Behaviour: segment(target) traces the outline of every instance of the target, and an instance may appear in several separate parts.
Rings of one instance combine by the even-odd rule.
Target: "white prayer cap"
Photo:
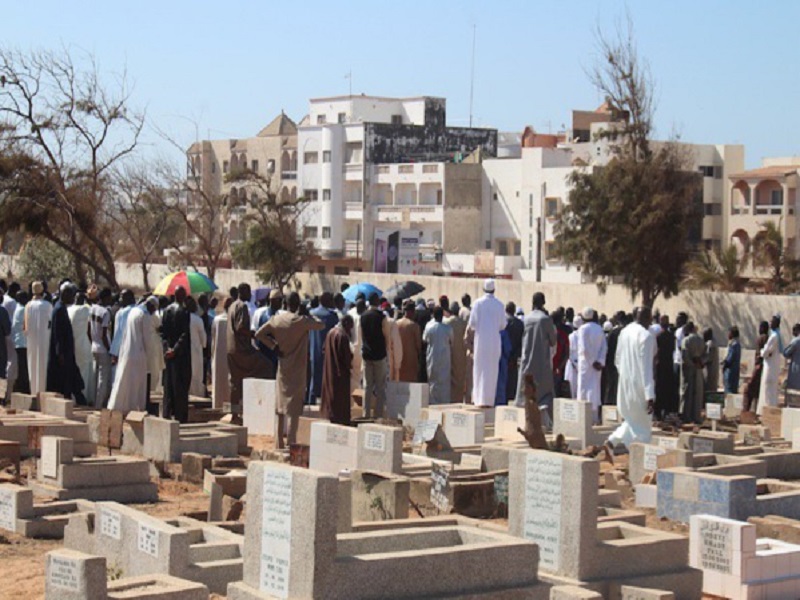
[[[151,295],[145,300],[145,304],[147,304],[151,305],[156,309],[158,309],[159,305],[159,301],[157,297],[153,295]]]
[[[591,309],[593,308],[587,306],[583,310],[581,314],[582,318],[586,321],[591,321],[594,317],[594,309]]]
[[[606,320],[603,325],[603,330],[606,332],[612,331],[613,325],[611,322],[611,321]]]
[[[573,324],[573,328],[577,329],[581,327],[583,324],[583,319],[579,316],[575,316],[572,323]]]
[[[495,291],[495,280],[491,278],[489,278],[485,280],[483,287],[484,292],[490,293],[494,293]]]

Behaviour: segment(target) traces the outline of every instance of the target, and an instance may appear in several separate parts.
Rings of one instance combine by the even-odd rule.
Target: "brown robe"
[[[408,382],[418,382],[418,375],[422,345],[422,335],[421,328],[414,320],[404,317],[397,321],[397,325],[401,340],[402,350],[402,358],[399,373],[399,381]]]
[[[252,343],[250,335],[250,317],[247,304],[237,299],[228,309],[228,321],[226,329],[227,355],[230,383],[230,404],[235,405],[242,405],[242,383],[244,378],[252,378],[267,379],[270,373],[271,365],[266,357],[255,349]]]
[[[298,417],[302,414],[303,402],[306,393],[307,373],[309,358],[309,331],[325,329],[324,323],[310,316],[302,316],[288,311],[274,316],[256,332],[255,338],[271,349],[277,345],[282,353],[279,359],[276,382],[276,414],[288,414],[291,417]]]
[[[324,342],[323,354],[324,358],[321,400],[321,413],[324,418],[328,418],[332,423],[343,425],[350,425],[351,411],[351,402],[350,379],[353,354],[350,345],[350,338],[342,327],[338,326],[330,330]]]
[[[451,402],[456,403],[463,403],[467,393],[467,372],[471,373],[471,369],[467,369],[467,345],[465,339],[465,334],[467,327],[467,321],[455,316],[449,316],[442,321],[453,329],[453,339],[451,349]]]

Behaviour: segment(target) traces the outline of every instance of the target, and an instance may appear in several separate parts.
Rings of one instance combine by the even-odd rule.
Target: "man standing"
[[[778,400],[779,376],[781,368],[781,360],[784,350],[780,334],[780,316],[774,315],[770,323],[770,331],[765,345],[761,351],[763,362],[760,395],[761,400],[758,406],[757,415],[762,416],[764,406],[778,406]]]
[[[696,332],[694,323],[689,320],[683,328],[682,356],[681,403],[681,412],[683,421],[687,423],[701,423],[701,412],[703,405],[703,358],[705,351],[705,344],[700,336]]]
[[[285,448],[284,433],[286,429],[285,421],[288,417],[288,446],[295,445],[299,418],[302,413],[306,389],[308,361],[309,331],[323,330],[325,324],[313,317],[300,315],[300,295],[293,291],[288,298],[288,311],[273,317],[255,333],[255,338],[274,350],[279,358],[276,389],[277,393],[276,403],[277,423],[276,440],[278,448]]]
[[[415,313],[415,309],[414,302],[408,298],[403,304],[404,316],[397,322],[398,332],[400,336],[402,349],[402,359],[399,372],[399,380],[405,382],[417,382],[418,368],[422,344],[422,333],[420,328],[414,319]]]
[[[501,356],[501,345],[500,332],[506,328],[506,317],[503,305],[494,295],[496,282],[492,279],[486,279],[483,286],[484,296],[476,301],[468,319],[468,329],[472,332],[473,342],[473,380],[472,403],[477,406],[484,407],[493,407],[496,395],[499,364]]]
[[[515,398],[517,394],[519,361],[522,353],[522,346],[524,331],[524,325],[522,321],[515,316],[516,310],[516,305],[512,302],[508,302],[505,307],[506,313],[506,326],[505,330],[508,335],[511,349],[509,354],[507,371],[506,386],[505,403]]]
[[[88,332],[91,313],[90,308],[85,302],[85,294],[78,292],[74,304],[68,308],[68,313],[72,327],[75,343],[75,356],[84,385],[84,395],[89,406],[94,406],[95,397],[94,374],[94,367],[91,346],[91,338],[83,332]]]
[[[387,361],[388,379],[391,381],[400,381],[400,371],[403,359],[403,351],[402,340],[399,332],[398,321],[395,317],[395,312],[388,304],[384,309],[384,314],[389,325],[390,333],[389,342],[387,346]]]
[[[321,413],[323,417],[329,419],[331,423],[349,426],[351,415],[351,403],[350,374],[352,363],[352,352],[350,344],[350,340],[353,327],[353,318],[349,315],[343,315],[339,325],[331,330],[326,337],[324,347],[324,368],[321,393]]]
[[[792,334],[793,338],[783,351],[784,357],[788,359],[789,363],[788,368],[788,373],[786,381],[786,389],[795,391],[800,390],[800,324],[796,323],[792,328]],[[726,392],[727,390],[727,378],[726,380]]]
[[[174,418],[181,423],[188,423],[188,398],[191,379],[190,318],[189,314],[184,305],[187,294],[185,288],[178,286],[175,290],[175,301],[165,309],[162,319],[162,337],[165,347],[165,373],[164,392],[162,408],[162,417],[168,419]]]
[[[430,389],[430,404],[449,404],[451,400],[451,350],[453,339],[453,330],[447,325],[442,323],[444,314],[441,306],[436,306],[433,310],[433,320],[428,323],[423,334],[423,341],[427,344],[426,355],[426,364]]]
[[[112,371],[109,336],[110,314],[108,309],[112,300],[112,291],[108,288],[103,288],[99,293],[99,301],[91,307],[88,332],[91,343],[91,349],[95,365],[95,408],[101,409],[107,406],[112,384]]]
[[[25,307],[24,331],[27,339],[27,354],[30,382],[30,393],[34,395],[46,391],[47,383],[47,368],[49,355],[50,337],[50,327],[53,307],[49,302],[43,299],[44,287],[41,282],[34,282],[31,287],[33,298]]]
[[[629,324],[621,331],[617,341],[615,361],[618,373],[617,404],[619,413],[624,421],[609,437],[608,444],[612,447],[620,443],[629,448],[632,442],[649,443],[651,438],[652,420],[655,396],[655,385],[653,367],[656,350],[656,338],[648,329],[651,322],[651,310],[647,307],[641,307],[637,314],[637,322]]]
[[[675,335],[669,323],[669,315],[661,315],[661,332],[656,338],[657,352],[656,379],[656,392],[655,413],[657,419],[662,419],[668,415],[677,413],[679,405],[678,383],[675,379],[673,351],[675,344]]]
[[[18,291],[16,298],[17,302],[15,311],[12,317],[12,333],[17,359],[17,377],[15,382],[9,381],[9,386],[12,391],[26,394],[30,393],[30,383],[28,370],[27,349],[27,339],[24,330],[25,312],[25,308],[28,302],[28,294],[23,291]]]
[[[70,399],[74,398],[77,404],[85,405],[86,401],[82,391],[84,384],[76,361],[74,336],[67,308],[74,302],[76,287],[70,283],[66,283],[61,286],[59,301],[55,304],[52,314],[52,326],[47,379],[47,390],[59,393],[65,398]]]
[[[324,362],[324,355],[323,348],[327,335],[339,322],[333,303],[333,295],[329,292],[323,292],[320,298],[320,305],[310,311],[310,315],[322,322],[326,326],[321,330],[312,331],[309,335],[309,343],[311,374],[306,403],[310,405],[316,404],[316,400],[321,397]]]
[[[223,309],[214,319],[212,325],[212,363],[211,367],[212,385],[212,396],[214,408],[221,409],[225,403],[230,403],[230,384],[229,379],[227,341],[228,310],[233,300],[229,297],[225,302]]]
[[[728,336],[728,346],[726,356],[722,363],[724,388],[726,393],[734,394],[738,394],[739,387],[741,352],[741,345],[739,341],[739,332],[738,327],[734,326],[729,329]],[[798,376],[800,376],[800,362],[798,365]]]
[[[584,324],[580,329],[577,336],[578,348],[578,399],[591,402],[594,424],[600,424],[601,390],[601,378],[606,359],[607,349],[607,342],[602,328],[597,322],[597,313],[591,307],[585,307],[582,314]]]
[[[121,308],[116,313],[114,317],[114,327],[110,350],[112,365],[116,365],[117,363],[123,335],[126,328],[126,322],[129,314],[135,303],[135,297],[133,291],[126,289],[121,292],[120,301]]]
[[[238,297],[231,305],[228,311],[227,344],[227,353],[230,382],[230,401],[231,405],[241,410],[242,400],[242,384],[244,378],[256,378],[265,379],[269,372],[268,359],[253,347],[250,314],[248,302],[251,296],[251,289],[248,283],[243,283],[238,286]],[[304,376],[302,384],[305,386],[306,381]]]
[[[617,392],[619,375],[616,363],[616,350],[619,337],[624,326],[625,315],[620,311],[615,314],[611,330],[608,334],[607,339],[607,357],[603,375],[604,379],[603,400],[603,404],[608,405],[617,405]]]
[[[270,291],[267,305],[257,310],[251,324],[251,328],[254,333],[270,319],[281,311],[283,303],[283,294],[279,288],[274,288]],[[256,341],[256,345],[258,349],[267,359],[267,373],[266,378],[272,380],[276,378],[278,363],[278,358],[273,351],[260,342]]]
[[[545,295],[541,292],[536,292],[533,296],[533,310],[525,318],[523,323],[524,331],[522,346],[522,355],[520,373],[524,376],[519,378],[518,388],[516,394],[516,406],[525,407],[525,395],[524,374],[532,375],[537,395],[537,406],[546,407],[548,414],[552,419],[552,411],[554,395],[554,381],[552,367],[551,350],[557,345],[557,336],[554,324],[550,316],[545,311]]]
[[[151,352],[160,352],[160,349],[152,347],[152,331],[151,316],[158,307],[158,300],[151,295],[144,304],[133,307],[128,316],[120,350],[117,372],[108,405],[108,409],[120,411],[124,414],[133,411],[145,411],[149,396],[148,379],[144,374],[148,372],[149,356]]]
[[[382,311],[378,309],[379,298],[376,293],[372,293],[369,298],[370,308],[360,316],[360,323],[362,355],[364,366],[365,381],[363,402],[364,406],[364,417],[369,418],[373,417],[378,418],[383,418],[386,395],[387,365],[387,347],[390,342],[391,332],[390,324]],[[373,394],[375,398],[375,405],[373,411]]]
[[[468,367],[467,356],[467,348],[465,337],[467,326],[467,320],[460,317],[460,308],[458,302],[453,302],[450,307],[450,315],[442,321],[453,329],[453,337],[451,355],[451,402],[456,403],[470,402],[471,392],[467,392],[467,378],[471,371]]]

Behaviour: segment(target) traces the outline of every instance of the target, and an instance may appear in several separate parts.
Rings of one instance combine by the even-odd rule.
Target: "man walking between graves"
[[[299,314],[301,302],[299,294],[292,292],[288,298],[288,311],[273,317],[255,333],[256,339],[275,351],[279,358],[276,386],[276,412],[278,416],[276,438],[278,448],[285,448],[283,436],[287,428],[286,420],[288,417],[288,446],[295,444],[299,418],[302,414],[303,406],[306,391],[309,339],[309,332],[324,329],[325,324],[311,316]]]
[[[165,309],[162,319],[162,337],[165,348],[165,372],[164,393],[162,409],[162,417],[167,419],[174,418],[181,423],[188,423],[188,398],[191,379],[190,318],[189,314],[184,305],[187,295],[185,288],[178,286],[175,290],[175,301]]]
[[[92,346],[92,353],[95,363],[95,408],[105,408],[108,404],[112,383],[112,369],[110,351],[109,329],[110,323],[110,313],[108,309],[112,300],[112,291],[108,288],[103,288],[99,293],[99,301],[91,307],[90,312],[89,335]]]
[[[243,283],[238,286],[238,297],[230,306],[228,310],[227,345],[227,355],[230,383],[230,403],[234,406],[242,406],[242,387],[244,378],[253,378],[266,379],[270,369],[269,360],[253,346],[252,341],[254,335],[251,329],[249,302],[251,295],[251,289],[248,283]],[[305,387],[306,380],[304,376],[302,383]]]
[[[415,306],[413,300],[408,299],[403,302],[404,316],[398,320],[397,325],[402,347],[402,357],[399,374],[399,380],[403,382],[417,382],[418,377],[418,368],[422,346],[422,331],[414,318],[415,314]]]
[[[423,341],[427,344],[426,355],[426,362],[430,392],[430,404],[449,404],[451,400],[451,351],[453,340],[453,332],[450,327],[442,322],[444,314],[442,306],[436,306],[433,310],[433,319],[426,326],[423,336]]]
[[[649,329],[652,318],[650,307],[641,307],[637,313],[637,320],[621,330],[617,342],[615,356],[615,363],[618,372],[617,407],[623,422],[611,435],[607,441],[611,448],[621,443],[628,449],[633,442],[649,443],[651,438],[652,420],[655,398],[654,360],[657,351],[656,338]]]
[[[321,388],[321,415],[335,424],[349,426],[351,417],[351,399],[350,380],[352,363],[351,337],[353,330],[354,322],[352,316],[344,314],[338,325],[331,330],[325,339],[323,354],[324,358],[324,364]]]
[[[512,302],[508,302],[505,307],[507,318],[506,332],[508,336],[511,347],[511,351],[508,359],[508,363],[506,385],[506,392],[504,400],[504,404],[508,404],[508,401],[516,398],[518,385],[518,378],[519,364],[522,353],[522,346],[524,334],[524,322],[515,316],[516,310],[516,305]]]
[[[364,408],[364,417],[369,418],[383,418],[386,396],[387,366],[387,347],[390,342],[391,332],[391,327],[384,313],[378,309],[379,298],[377,293],[372,293],[369,298],[369,309],[360,316],[360,329],[365,381],[363,402]],[[375,399],[375,405],[373,408],[373,395]]]
[[[48,367],[47,386],[48,391],[56,392],[68,399],[75,399],[76,403],[84,406],[86,402],[83,392],[84,384],[76,361],[74,336],[68,312],[68,308],[74,301],[77,289],[73,284],[67,282],[60,287],[60,297],[53,310],[51,320],[51,337]]]
[[[158,298],[150,295],[144,303],[133,308],[126,319],[126,328],[123,335],[114,383],[108,405],[108,409],[120,411],[124,414],[134,411],[145,411],[149,396],[149,382],[147,374],[149,370],[149,354],[160,351],[160,347],[153,347],[151,315],[158,309]]]
[[[468,321],[468,335],[473,337],[473,360],[472,403],[477,406],[488,408],[494,406],[497,387],[497,381],[502,348],[500,334],[506,327],[506,315],[502,302],[495,297],[495,279],[486,279],[483,286],[484,296],[477,300],[472,308]]]
[[[310,405],[316,404],[316,400],[321,397],[324,362],[324,356],[323,349],[327,335],[339,322],[333,303],[333,295],[329,292],[323,292],[320,297],[320,305],[310,311],[310,315],[324,323],[325,329],[311,332],[309,336],[310,350],[310,361],[311,375],[306,403]]]
[[[757,414],[762,415],[764,406],[778,406],[779,377],[784,348],[780,332],[781,317],[775,314],[770,321],[770,329],[766,344],[760,352],[764,360],[762,373],[760,394],[761,400],[759,404]]]
[[[43,298],[44,288],[42,282],[34,282],[31,287],[33,299],[25,306],[24,332],[27,338],[27,354],[30,383],[30,393],[34,395],[46,391],[50,338],[50,329],[53,306]]]
[[[584,323],[578,332],[577,340],[578,344],[578,390],[577,399],[591,402],[594,424],[600,424],[600,410],[602,401],[601,382],[603,369],[605,365],[607,350],[607,342],[603,329],[597,322],[597,312],[587,306],[582,312]]]
[[[682,345],[681,412],[683,421],[687,423],[701,423],[701,412],[703,405],[703,357],[705,353],[705,344],[702,338],[697,334],[694,323],[690,321],[683,328],[684,335]]]
[[[522,355],[519,373],[532,375],[536,387],[537,397],[537,406],[547,408],[548,416],[552,417],[554,386],[551,352],[557,343],[557,335],[554,324],[550,316],[545,312],[545,295],[541,292],[536,292],[533,296],[533,310],[523,319],[524,331],[522,346]],[[525,388],[524,377],[520,377],[516,394],[516,406],[525,407]]]

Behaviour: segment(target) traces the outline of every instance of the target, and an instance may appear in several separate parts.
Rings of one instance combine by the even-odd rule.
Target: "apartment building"
[[[392,98],[361,95],[311,99],[309,114],[298,127],[298,192],[310,201],[302,216],[302,235],[314,249],[315,255],[308,265],[312,271],[346,273],[353,270],[386,270],[390,272],[431,273],[440,271],[444,252],[456,250],[472,252],[480,246],[481,157],[497,155],[497,130],[446,126],[446,100],[432,97]],[[393,244],[398,238],[406,243],[405,249]],[[414,243],[417,247],[417,263],[413,264]],[[403,249],[404,261],[398,258]]]

